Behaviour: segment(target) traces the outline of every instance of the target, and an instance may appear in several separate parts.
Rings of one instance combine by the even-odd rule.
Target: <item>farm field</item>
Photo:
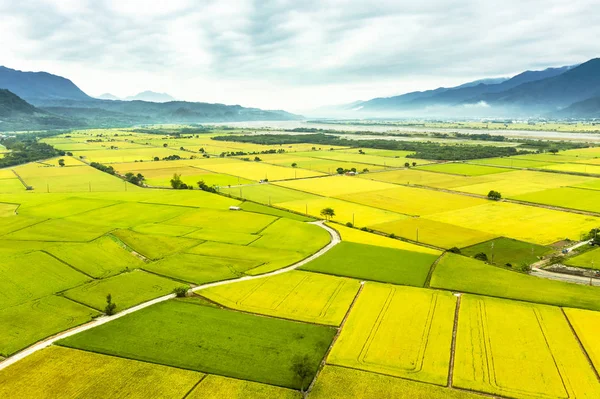
[[[335,332],[333,328],[257,316],[195,304],[169,300],[122,318],[60,341],[61,345],[107,354],[227,376],[299,389],[299,383],[295,378],[290,368],[293,357],[308,355],[311,373],[314,374]],[[104,339],[108,335],[112,336],[111,340]],[[195,334],[188,334],[192,329]]]
[[[568,258],[564,263],[565,265],[583,268],[600,270],[600,247],[583,253],[579,255],[572,257]]]
[[[304,270],[328,274],[389,283],[422,287],[428,275],[431,266],[438,256],[437,254],[429,254],[398,249],[347,242],[342,242],[326,254],[301,267]]]
[[[600,191],[568,187],[559,188],[546,190],[514,197],[514,199],[523,201],[567,208],[600,213]]]
[[[295,154],[286,155],[272,154],[260,155],[263,162],[270,164],[288,167],[310,170],[324,173],[329,175],[333,175],[337,174],[337,169],[340,168],[350,170],[354,169],[359,172],[363,172],[366,168],[369,171],[383,170],[385,166],[363,163],[359,160],[349,161],[345,161],[321,158],[317,158],[308,156],[299,156]]]
[[[557,163],[544,166],[543,169],[552,170],[562,172],[569,172],[582,173],[587,174],[600,175],[600,165],[594,165],[578,163]]]
[[[515,272],[486,264],[477,260],[454,254],[445,254],[437,265],[431,279],[430,287],[462,292],[550,305],[596,310],[600,310],[600,291],[593,287],[543,279]]]
[[[395,186],[385,183],[364,179],[358,179],[353,176],[346,176],[340,175],[336,176],[326,177],[315,179],[295,180],[277,183],[277,185],[289,188],[303,192],[306,192],[322,196],[330,196],[332,197],[355,193],[366,193],[371,191],[375,191],[395,188]]]
[[[528,398],[550,397],[554,398],[595,396],[600,394],[600,386],[590,365],[582,352],[560,309],[542,305],[536,305],[491,298],[477,297],[465,295],[461,302],[456,348],[454,376],[454,386],[511,397]],[[506,337],[511,337],[510,346],[506,346]]]
[[[438,164],[419,166],[418,168],[422,170],[429,171],[466,176],[477,176],[508,172],[511,170],[504,168],[498,168],[489,166],[477,165],[473,165],[465,163],[449,163],[445,164]]]
[[[0,397],[20,399],[34,398],[78,397],[97,398],[103,397],[140,398],[154,397],[180,399],[204,377],[201,373],[88,352],[55,346],[51,346],[27,358],[0,372]]]
[[[500,157],[498,158],[490,158],[474,160],[470,160],[469,163],[474,164],[480,165],[501,166],[517,168],[532,168],[530,169],[542,168],[550,163],[541,160],[537,160],[523,159],[515,157]]]
[[[314,151],[303,153],[297,153],[294,155],[345,162],[359,162],[362,164],[371,165],[377,165],[385,167],[404,167],[405,163],[407,162],[411,163],[416,161],[421,163],[421,160],[419,160],[408,158],[383,157],[378,155],[372,154],[370,150],[365,150],[369,154],[348,153],[341,151]],[[357,168],[359,171],[363,170]]]
[[[515,266],[524,264],[529,265],[538,261],[539,257],[550,252],[549,248],[542,246],[503,237],[461,249],[461,253],[466,256],[472,257],[483,252],[491,263],[503,266],[509,264]]]
[[[240,187],[224,188],[225,187],[220,188],[219,192],[238,198],[252,201],[264,204],[271,205],[292,201],[318,199],[319,197],[311,194],[271,184],[260,184]]]
[[[293,271],[289,273],[261,279],[253,280],[201,290],[199,294],[226,307],[278,317],[321,324],[326,324],[336,326],[340,324],[357,292],[360,285],[358,281],[349,279],[298,271]]]
[[[462,227],[483,231],[492,235],[502,236],[542,245],[547,245],[568,238],[574,240],[579,240],[582,233],[586,233],[599,224],[600,219],[594,217],[530,206],[501,202],[495,202],[473,207],[426,216],[432,220]],[[547,221],[552,221],[551,225]]]
[[[6,178],[0,179],[0,194],[25,192],[25,187],[20,180],[16,178]]]
[[[202,381],[186,398],[191,399],[218,399],[241,398],[266,399],[276,398],[281,399],[301,399],[302,395],[297,391],[265,384],[213,375],[208,375]]]
[[[363,174],[359,175],[360,178],[405,185],[418,185],[444,188],[447,187],[451,187],[455,185],[468,184],[471,180],[469,177],[442,173],[436,173],[412,168],[414,169],[404,169],[368,174]]]
[[[325,175],[319,172],[296,168],[286,167],[251,161],[238,161],[228,163],[204,165],[203,168],[217,173],[233,175],[257,182],[266,179],[273,181],[320,176]]]
[[[596,334],[600,325],[600,313],[585,310],[568,308],[563,310],[566,315],[594,366],[596,371],[600,370],[600,346],[596,338]]]
[[[366,283],[346,323],[327,360],[328,364],[338,365],[367,371],[371,371],[445,386],[448,376],[455,304],[456,300],[451,293],[373,283]]]
[[[450,389],[427,383],[422,383],[402,378],[397,378],[386,375],[358,370],[345,367],[326,365],[319,375],[309,398],[314,399],[344,399],[350,397],[359,399],[382,398],[409,399],[481,399],[486,397],[475,393]]]

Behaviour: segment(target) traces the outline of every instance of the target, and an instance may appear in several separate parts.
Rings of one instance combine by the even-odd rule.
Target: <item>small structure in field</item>
[[[231,206],[230,205],[229,210],[235,211],[239,211],[243,209],[242,208],[238,206]]]

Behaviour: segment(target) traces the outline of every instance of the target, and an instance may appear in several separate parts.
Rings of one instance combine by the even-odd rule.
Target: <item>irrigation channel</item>
[[[57,341],[93,328],[162,302],[175,298],[176,294],[169,294],[143,303],[133,307],[124,310],[112,316],[102,316],[97,318],[90,322],[60,333],[45,339],[7,358],[0,363],[0,370],[5,368],[30,355],[51,345]],[[309,223],[319,226],[329,232],[331,239],[330,243],[312,255],[298,262],[284,268],[271,272],[254,276],[246,276],[234,279],[204,284],[191,288],[188,292],[192,293],[208,288],[277,275],[292,271],[325,254],[335,246],[341,242],[341,238],[338,232],[325,224],[324,221],[309,222]]]

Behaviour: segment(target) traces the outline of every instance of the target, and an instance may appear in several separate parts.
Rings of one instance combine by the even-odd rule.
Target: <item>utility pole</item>
[[[418,244],[419,240],[419,230],[417,227],[416,232],[416,241]]]
[[[491,264],[494,264],[494,243],[492,240],[491,247]]]
[[[305,215],[308,216],[307,204],[305,204]]]
[[[352,224],[354,227],[355,223],[355,215],[353,212],[352,217]]]

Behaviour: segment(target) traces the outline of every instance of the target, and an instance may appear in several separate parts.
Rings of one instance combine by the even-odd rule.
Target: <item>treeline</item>
[[[173,128],[169,129],[161,128],[141,128],[131,129],[132,132],[149,134],[178,136],[184,134],[200,134],[209,133],[213,132],[213,128],[205,126],[194,126],[196,127]]]
[[[412,158],[434,160],[464,160],[515,155],[529,153],[528,151],[520,151],[513,147],[504,147],[477,145],[455,144],[443,144],[431,142],[414,142],[390,140],[352,140],[326,134],[316,133],[318,134],[288,135],[273,135],[269,134],[261,135],[233,135],[213,137],[213,140],[241,142],[268,145],[283,145],[305,143],[327,146],[344,146],[358,148],[366,148],[409,151],[415,152],[407,157]]]
[[[10,152],[5,154],[3,158],[0,158],[0,168],[8,167],[30,162],[37,161],[58,156],[64,156],[65,152],[56,149],[50,145],[44,143],[40,143],[37,139],[38,138],[27,135],[18,136],[4,139],[5,140],[0,140],[0,144],[7,148]]]

